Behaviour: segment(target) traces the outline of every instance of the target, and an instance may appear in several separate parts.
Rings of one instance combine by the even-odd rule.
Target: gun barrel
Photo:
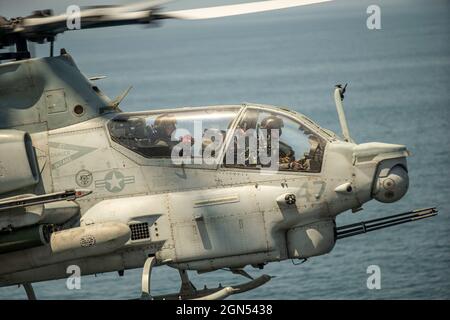
[[[374,219],[357,223],[341,226],[336,228],[336,239],[340,239],[385,228],[409,222],[411,222],[431,217],[437,215],[438,210],[434,207],[429,208],[420,209],[398,214],[385,217],[381,218]]]

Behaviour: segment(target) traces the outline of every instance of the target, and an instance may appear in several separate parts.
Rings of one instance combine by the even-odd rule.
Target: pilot
[[[255,130],[257,125],[259,114],[258,110],[253,109],[249,109],[246,113],[243,119],[240,123],[238,127],[238,129],[243,130],[241,131],[245,132],[250,129],[251,129]]]
[[[214,128],[209,128],[204,130],[202,138],[202,152],[203,156],[209,156],[214,157],[216,156],[216,152],[221,145],[222,145],[224,137],[226,136],[226,132],[227,131]],[[210,148],[209,150],[210,154],[206,155],[204,151],[208,148]],[[214,146],[210,147],[209,146],[213,144],[215,144]]]
[[[279,141],[279,169],[288,170],[303,170],[303,166],[301,162],[295,159],[295,151],[286,143],[280,140]],[[283,120],[275,115],[271,115],[262,120],[261,125],[261,129],[267,129],[267,140],[268,148],[267,146],[268,155],[270,152],[270,141],[272,133],[271,129],[272,130],[278,130],[278,137],[281,137],[282,133],[282,129],[284,126]]]
[[[272,115],[265,118],[261,121],[261,129],[267,130],[266,133],[267,155],[271,154],[271,139],[273,131],[271,130],[278,130],[278,137],[280,138],[282,134],[282,128],[284,127],[284,123],[282,119],[274,115]],[[288,163],[294,159],[294,152],[290,146],[283,141],[279,140],[279,161],[280,165],[286,163]]]
[[[152,144],[151,146],[152,150],[152,156],[158,157],[159,156],[170,156],[172,147],[176,145],[179,141],[172,141],[172,135],[176,129],[176,120],[175,116],[168,114],[163,114],[156,118],[152,127],[152,138],[151,136]]]
[[[305,160],[303,164],[305,170],[312,171],[316,172],[320,171],[321,164],[323,155],[323,146],[319,138],[312,134],[310,134],[308,138],[310,146],[310,149],[308,153],[305,153]]]
[[[270,115],[262,120],[261,123],[261,129],[263,129],[267,130],[267,137],[271,138],[272,131],[270,130],[278,130],[279,134],[279,138],[281,136],[282,132],[282,128],[284,127],[284,123],[282,119],[274,115]]]

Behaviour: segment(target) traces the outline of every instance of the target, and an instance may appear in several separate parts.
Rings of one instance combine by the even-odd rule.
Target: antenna
[[[341,84],[338,84],[335,86],[334,97],[337,111],[342,131],[343,136],[345,141],[349,142],[354,143],[353,139],[350,136],[348,127],[343,105],[342,102],[344,98],[344,94],[346,90],[347,86],[347,83],[343,88]]]

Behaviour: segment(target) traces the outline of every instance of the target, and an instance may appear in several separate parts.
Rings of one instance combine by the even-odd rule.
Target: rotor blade
[[[144,23],[143,19],[149,17],[152,10],[158,7],[162,4],[169,1],[154,0],[121,6],[102,6],[92,7],[81,10],[79,16],[82,29],[105,26],[111,26],[115,25]],[[46,17],[24,18],[20,26],[15,29],[15,32],[27,32],[46,31],[55,34],[70,30],[67,26],[67,22],[75,18],[65,12],[64,14]]]
[[[15,43],[15,39],[24,38],[30,41],[42,43],[46,41],[53,41],[56,35],[70,30],[95,28],[136,24],[147,24],[152,23],[158,20],[175,18],[180,19],[192,20],[199,19],[208,19],[268,11],[332,1],[333,0],[272,0],[221,6],[188,10],[174,11],[161,13],[159,5],[167,1],[156,0],[143,2],[122,6],[106,6],[90,8],[81,10],[77,15],[72,15],[68,13],[52,16],[33,16],[21,18],[20,23],[12,23],[7,27],[3,27],[5,35],[12,35],[9,37],[4,37],[5,41],[0,41],[0,46],[10,45]],[[71,25],[78,17],[80,24],[75,28]]]
[[[264,1],[231,5],[217,6],[216,7],[202,8],[187,10],[174,11],[162,13],[163,17],[168,17],[186,20],[197,20],[217,18],[231,16],[255,13],[288,8],[332,1],[333,0],[270,0],[268,1]]]

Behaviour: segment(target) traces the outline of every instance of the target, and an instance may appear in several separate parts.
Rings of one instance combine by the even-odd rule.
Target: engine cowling
[[[0,194],[34,185],[39,182],[39,173],[38,166],[31,138],[27,132],[18,130],[0,130]]]

